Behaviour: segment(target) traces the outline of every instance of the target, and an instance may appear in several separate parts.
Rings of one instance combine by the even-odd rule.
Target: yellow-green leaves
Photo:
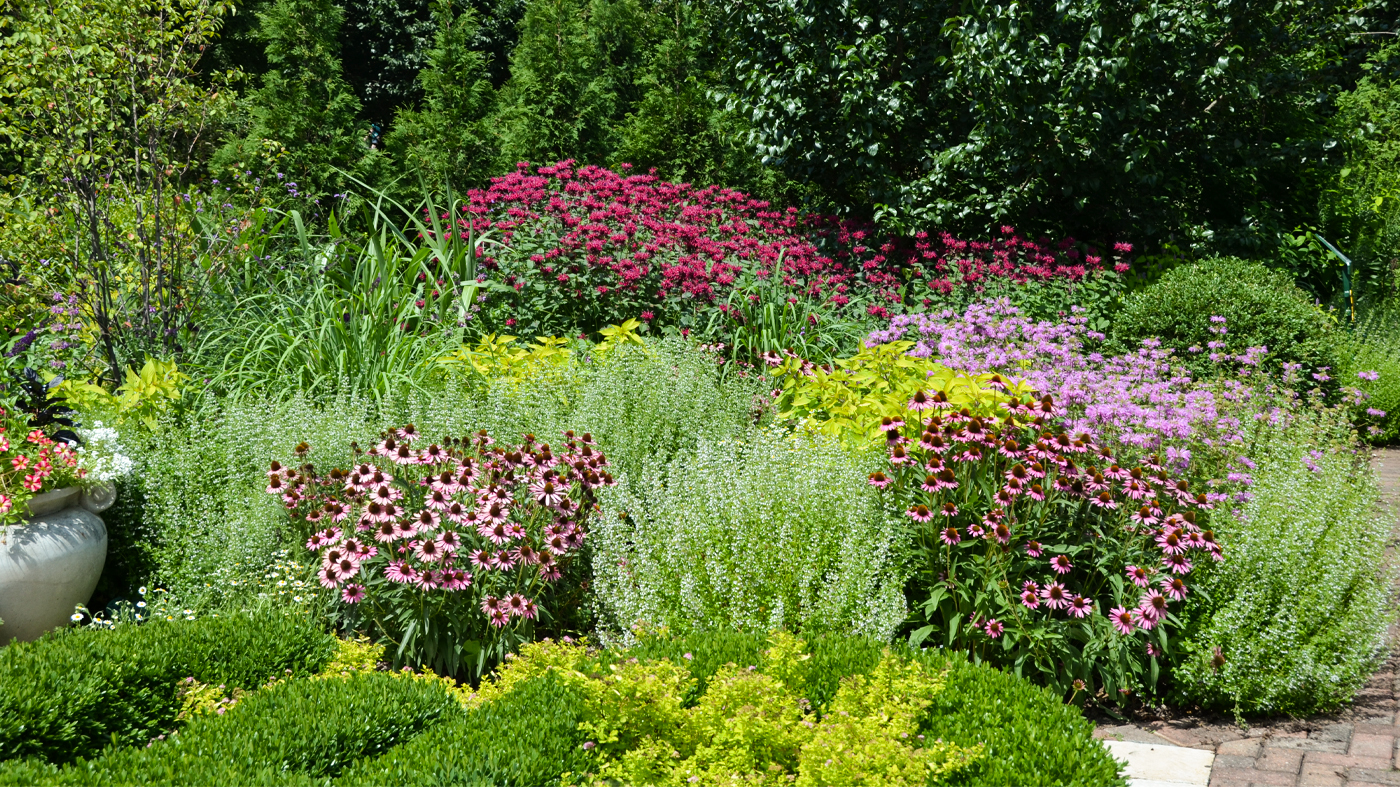
[[[615,347],[630,344],[640,347],[645,348],[645,342],[637,332],[641,324],[636,318],[630,318],[620,324],[616,324],[605,327],[600,332],[603,338],[596,347],[595,352],[601,356]]]
[[[1013,384],[995,374],[970,374],[954,370],[930,360],[906,355],[913,342],[899,341],[863,348],[852,358],[836,360],[833,368],[816,367],[795,358],[788,358],[771,372],[783,381],[782,418],[802,421],[806,429],[837,438],[849,446],[868,444],[881,439],[880,422],[883,417],[909,417],[908,403],[919,390],[934,395],[939,393],[955,409],[967,409],[977,415],[994,415],[998,404],[1032,393],[1025,383]]]
[[[95,412],[114,411],[119,422],[135,418],[149,429],[156,429],[161,415],[183,396],[182,387],[190,378],[178,369],[175,361],[163,361],[147,358],[139,373],[127,366],[123,384],[116,389],[115,395],[102,387],[91,383],[66,380],[56,389],[72,407],[82,412]]]
[[[565,363],[572,357],[565,338],[536,336],[536,343],[525,347],[516,346],[517,337],[501,334],[488,334],[480,340],[474,349],[461,348],[451,354],[438,359],[437,363],[440,368],[459,373],[473,374],[489,380],[499,377],[507,377],[519,380],[530,376],[540,369],[550,365]]]

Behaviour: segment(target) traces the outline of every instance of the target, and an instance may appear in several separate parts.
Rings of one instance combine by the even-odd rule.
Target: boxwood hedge
[[[170,729],[179,710],[176,682],[191,675],[203,683],[251,689],[277,676],[314,674],[331,656],[335,639],[306,616],[270,611],[190,621],[159,621],[107,631],[71,630],[54,633],[33,643],[14,643],[0,649],[0,759],[33,758],[58,763],[94,755],[105,746],[141,744]]]

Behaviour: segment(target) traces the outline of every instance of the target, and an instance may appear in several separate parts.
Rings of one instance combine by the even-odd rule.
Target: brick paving
[[[1138,726],[1100,726],[1098,736],[1147,742],[1152,739],[1180,746],[1216,751],[1209,787],[1247,787],[1254,784],[1282,787],[1371,787],[1379,784],[1400,787],[1400,762],[1397,757],[1400,735],[1400,654],[1398,650],[1360,693],[1352,705],[1335,714],[1304,719],[1286,719],[1254,723],[1245,730],[1222,720],[1212,723],[1198,719],[1183,719]],[[1377,450],[1372,457],[1386,505],[1400,529],[1400,449]],[[1400,642],[1400,630],[1392,630],[1392,641]]]

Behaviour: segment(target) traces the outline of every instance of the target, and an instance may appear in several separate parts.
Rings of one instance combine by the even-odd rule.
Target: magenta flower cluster
[[[491,628],[500,629],[517,620],[534,620],[539,614],[537,598],[547,584],[556,581],[584,543],[596,488],[615,483],[590,435],[567,432],[561,453],[527,434],[520,446],[500,446],[486,433],[424,445],[412,424],[383,434],[377,444],[359,454],[359,464],[349,471],[335,469],[320,475],[309,462],[297,469],[274,462],[268,473],[267,493],[279,496],[293,517],[315,529],[305,547],[319,556],[318,580],[325,588],[339,591],[343,603],[390,606],[405,593],[470,595]],[[303,457],[310,449],[303,443],[297,453]]]
[[[484,261],[517,291],[535,287],[559,298],[593,299],[604,295],[619,301],[610,313],[634,317],[646,312],[674,318],[665,309],[724,303],[734,287],[765,281],[839,307],[858,297],[874,297],[870,313],[887,315],[902,297],[910,303],[997,276],[1022,282],[1081,278],[1096,270],[1126,270],[1130,246],[1118,243],[1110,256],[1071,239],[1055,242],[1024,239],[1008,226],[995,241],[963,241],[944,233],[903,239],[880,237],[872,227],[830,217],[801,216],[796,208],[778,209],[738,191],[665,182],[652,175],[632,174],[565,161],[552,166],[520,166],[485,189],[471,191],[459,227],[495,232],[508,250]]]

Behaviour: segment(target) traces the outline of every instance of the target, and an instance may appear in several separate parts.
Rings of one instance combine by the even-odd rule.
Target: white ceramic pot
[[[0,531],[0,646],[17,637],[20,641],[32,641],[48,631],[68,625],[75,606],[88,603],[105,563],[108,541],[106,528],[98,514],[111,505],[115,497],[115,487],[108,482],[86,491],[75,488],[57,490],[36,496],[29,501],[27,519]]]

